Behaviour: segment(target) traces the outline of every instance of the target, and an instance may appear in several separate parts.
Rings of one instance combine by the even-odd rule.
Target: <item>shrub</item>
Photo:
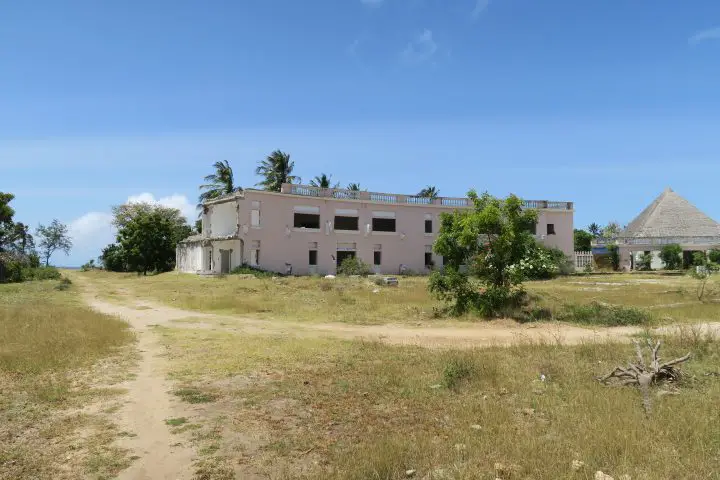
[[[666,270],[677,270],[681,268],[683,260],[682,257],[682,247],[677,244],[670,244],[663,247],[660,253],[660,257],[664,264]]]
[[[707,262],[707,258],[704,252],[698,251],[694,252],[693,251],[692,260],[692,265],[695,266],[702,266],[706,264]]]
[[[54,287],[56,290],[63,291],[68,290],[72,284],[72,282],[69,278],[65,277],[61,277],[59,284]]]
[[[366,276],[371,273],[371,269],[369,265],[365,263],[361,260],[355,257],[348,257],[342,261],[340,266],[338,267],[337,271],[339,275],[359,275]]]
[[[645,252],[640,255],[638,259],[638,270],[645,271],[651,271],[652,269],[651,265],[652,265],[653,254],[649,251],[650,252]]]
[[[648,312],[642,309],[617,305],[610,305],[597,302],[593,302],[589,304],[577,305],[570,304],[565,305],[563,309],[556,317],[560,320],[583,324],[611,326],[646,325],[651,321],[652,317]]]
[[[264,270],[244,264],[240,266],[236,267],[230,271],[230,274],[237,275],[242,274],[246,274],[253,275],[258,278],[268,278],[282,275]]]
[[[620,267],[620,258],[619,249],[618,245],[613,244],[606,247],[609,253],[609,257],[611,265],[613,270],[617,271]]]
[[[708,260],[711,262],[720,264],[720,248],[712,248],[708,253]]]
[[[56,280],[61,278],[61,275],[57,268],[50,266],[45,267],[31,268],[27,268],[26,280]]]
[[[445,365],[443,371],[442,385],[446,388],[451,389],[456,389],[462,381],[466,380],[471,377],[475,370],[475,365],[470,356],[458,355],[452,357]]]
[[[82,265],[80,269],[80,270],[84,272],[88,271],[93,270],[96,268],[95,261],[96,260],[92,259],[87,262],[87,263]]]

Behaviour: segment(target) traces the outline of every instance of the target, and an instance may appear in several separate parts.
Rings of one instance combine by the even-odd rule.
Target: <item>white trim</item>
[[[396,236],[400,234],[397,232],[387,232],[377,231],[373,231],[372,230],[371,235],[382,236]]]
[[[314,206],[307,206],[297,205],[293,207],[293,209],[294,213],[311,214],[320,214],[320,207]]]
[[[425,232],[424,237],[433,237],[436,235],[433,233],[426,233]]]
[[[316,233],[320,233],[321,229],[308,228],[298,227],[293,227],[293,231],[296,232]]]
[[[360,231],[358,230],[343,230],[335,229],[334,232],[338,234],[358,235],[360,234]]]
[[[339,209],[335,209],[335,216],[342,216],[355,217],[359,216],[358,210],[356,209],[341,209],[337,208]]]
[[[372,217],[374,218],[378,218],[395,219],[396,217],[396,213],[392,211],[373,211],[372,213]]]

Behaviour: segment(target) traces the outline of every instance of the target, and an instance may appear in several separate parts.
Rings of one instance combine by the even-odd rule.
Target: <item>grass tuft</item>
[[[214,402],[217,398],[215,394],[204,392],[194,388],[183,388],[173,391],[173,394],[177,396],[182,400],[188,403],[194,404]]]

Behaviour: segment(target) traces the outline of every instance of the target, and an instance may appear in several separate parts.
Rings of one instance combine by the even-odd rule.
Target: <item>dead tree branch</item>
[[[643,397],[643,404],[646,414],[650,413],[652,406],[650,394],[650,387],[661,382],[678,382],[681,377],[681,369],[674,367],[690,359],[691,353],[662,364],[658,353],[662,342],[658,341],[653,345],[649,339],[647,344],[651,354],[650,364],[646,364],[639,341],[634,341],[637,363],[629,363],[627,368],[618,366],[610,373],[597,379],[602,383],[606,383],[612,379],[617,379],[616,384],[621,386],[630,385],[638,385]]]

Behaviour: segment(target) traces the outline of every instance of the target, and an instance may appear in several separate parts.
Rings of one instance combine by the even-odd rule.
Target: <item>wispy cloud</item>
[[[716,27],[714,28],[708,29],[697,32],[688,39],[688,43],[693,45],[709,40],[720,40],[720,27]]]
[[[378,7],[383,4],[384,0],[360,0],[363,5],[370,7]]]
[[[408,64],[418,64],[423,63],[431,59],[436,53],[438,49],[438,44],[434,41],[432,31],[426,28],[422,33],[416,36],[413,40],[408,43],[406,47],[401,53],[402,61]]]
[[[475,6],[471,13],[471,17],[476,20],[488,7],[490,3],[490,0],[476,0]]]

